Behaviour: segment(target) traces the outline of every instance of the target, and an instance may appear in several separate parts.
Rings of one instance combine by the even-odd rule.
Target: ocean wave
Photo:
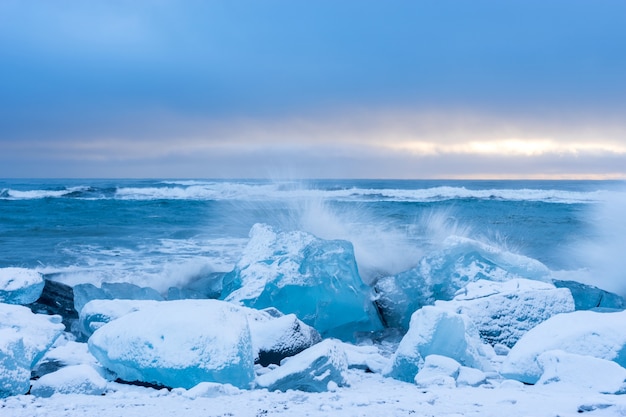
[[[18,190],[5,188],[0,191],[0,199],[21,200],[52,198],[74,197],[82,197],[86,194],[95,191],[91,186],[75,186],[73,187],[67,187],[60,189],[44,189],[22,190]]]
[[[579,191],[545,188],[500,188],[478,189],[461,186],[400,187],[379,188],[350,185],[345,187],[329,182],[312,184],[296,182],[251,182],[183,180],[154,182],[146,184],[111,185],[106,187],[88,186],[59,187],[55,189],[18,190],[7,188],[0,190],[0,199],[10,200],[54,198],[141,200],[209,200],[259,201],[276,200],[295,201],[313,199],[335,201],[360,202],[436,202],[454,200],[470,200],[526,201],[570,204],[591,203],[605,201],[609,192],[601,190]]]

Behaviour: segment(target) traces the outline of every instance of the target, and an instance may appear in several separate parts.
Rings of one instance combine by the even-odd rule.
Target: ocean
[[[448,236],[456,235],[478,240],[498,248],[539,260],[560,278],[577,280],[622,293],[626,264],[626,214],[625,183],[620,181],[424,180],[211,180],[97,179],[0,179],[0,267],[16,266],[36,269],[49,278],[71,285],[82,283],[125,282],[151,287],[165,293],[170,286],[181,286],[205,274],[230,271],[247,243],[249,230],[256,223],[266,223],[281,231],[303,230],[325,239],[344,239],[353,243],[360,274],[366,283],[372,284],[380,277],[399,273],[416,265],[422,256],[437,249]]]

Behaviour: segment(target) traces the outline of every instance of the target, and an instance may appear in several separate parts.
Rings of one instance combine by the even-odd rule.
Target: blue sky
[[[626,3],[622,0],[570,1],[447,1],[248,1],[57,1],[1,0],[0,5],[0,177],[240,177],[523,178],[626,178]]]

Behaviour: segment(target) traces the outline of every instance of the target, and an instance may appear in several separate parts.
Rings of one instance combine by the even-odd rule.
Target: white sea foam
[[[594,236],[584,242],[574,242],[571,256],[575,256],[582,261],[586,269],[582,271],[577,271],[576,279],[591,285],[626,296],[626,218],[626,189],[610,193],[602,204],[598,204],[592,212],[590,220],[594,230]]]
[[[461,199],[474,199],[516,201],[535,201],[567,204],[580,203],[590,203],[604,200],[606,193],[602,191],[585,192],[550,189],[488,189],[478,190],[446,186],[412,189],[384,188],[360,188],[356,187],[331,189],[311,188],[305,184],[293,183],[259,183],[213,182],[185,181],[171,183],[172,186],[162,187],[120,187],[115,194],[115,198],[137,200],[165,199],[216,200],[292,200],[317,198],[338,201],[367,202],[385,201],[394,202],[431,202]]]
[[[4,189],[0,192],[0,198],[19,200],[22,199],[31,199],[54,198],[65,197],[74,193],[90,190],[90,186],[76,186],[62,189],[63,190],[42,190],[38,189],[32,190],[26,190]]]

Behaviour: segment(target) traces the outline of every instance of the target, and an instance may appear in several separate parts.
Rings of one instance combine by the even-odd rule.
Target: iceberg
[[[6,268],[0,268],[0,302],[3,303],[23,305],[33,303],[40,297],[44,287],[44,281],[42,275],[36,271],[24,268],[10,267]]]
[[[483,340],[493,346],[499,344],[511,348],[528,331],[540,323],[557,314],[571,312],[575,310],[574,300],[568,288],[557,288],[551,284],[543,282],[524,279],[513,279],[505,282],[497,282],[481,280],[467,284],[463,289],[459,290],[451,301],[437,301],[434,305],[468,316],[476,326]]]
[[[55,394],[72,394],[95,395],[101,395],[105,393],[107,386],[107,382],[94,368],[89,365],[84,364],[64,367],[54,372],[47,374],[32,382],[31,394],[38,397],[49,397]]]
[[[543,373],[537,382],[538,385],[558,385],[570,390],[584,389],[606,394],[626,394],[626,369],[614,362],[589,356],[573,354],[558,350],[541,353],[537,358],[537,362]]]
[[[249,388],[254,379],[254,356],[247,318],[239,307],[217,300],[181,300],[177,301],[164,301],[125,315],[104,325],[94,332],[88,341],[89,350],[105,368],[115,373],[119,379],[131,382],[138,381],[171,387],[190,388],[202,382],[228,383],[240,388]]]
[[[424,358],[434,354],[451,358],[465,366],[481,369],[488,368],[488,361],[494,354],[490,346],[484,344],[481,340],[477,329],[468,317],[437,306],[426,306],[412,314],[409,330],[402,339],[392,359],[392,366],[385,373],[393,378],[408,382],[414,381],[415,376],[424,364]]]
[[[323,240],[302,231],[276,233],[269,225],[255,224],[250,231],[250,239],[234,269],[224,277],[222,299],[258,309],[273,307],[285,313],[293,313],[304,322],[318,330],[323,337],[333,337],[345,340],[354,340],[356,333],[378,331],[383,327],[372,299],[371,289],[363,283],[358,272],[351,243],[343,240]]]
[[[501,282],[517,278],[523,278],[549,282],[551,272],[547,267],[538,261],[524,256],[511,253],[472,239],[455,236],[451,236],[444,241],[445,249],[423,257],[416,267],[393,276],[382,277],[374,286],[377,296],[376,302],[387,326],[408,329],[411,314],[422,306],[431,305],[437,300],[450,300],[458,290],[470,283],[480,279]]]
[[[59,316],[48,316],[32,313],[28,308],[17,305],[0,303],[0,371],[0,398],[13,395],[24,394],[29,391],[31,371],[37,363],[63,332],[64,327]]]
[[[542,353],[554,350],[560,350],[568,353],[588,356],[613,361],[623,367],[626,365],[626,311],[614,312],[577,311],[556,315],[541,323],[526,333],[511,350],[502,363],[501,373],[504,377],[535,385],[540,378],[543,372],[537,359]]]
[[[333,387],[339,387],[348,385],[345,375],[348,368],[348,361],[345,353],[341,347],[341,343],[333,339],[327,339],[314,346],[292,357],[285,359],[280,366],[262,375],[258,376],[256,380],[257,386],[273,391],[286,391],[290,389],[308,392],[324,392]]]

